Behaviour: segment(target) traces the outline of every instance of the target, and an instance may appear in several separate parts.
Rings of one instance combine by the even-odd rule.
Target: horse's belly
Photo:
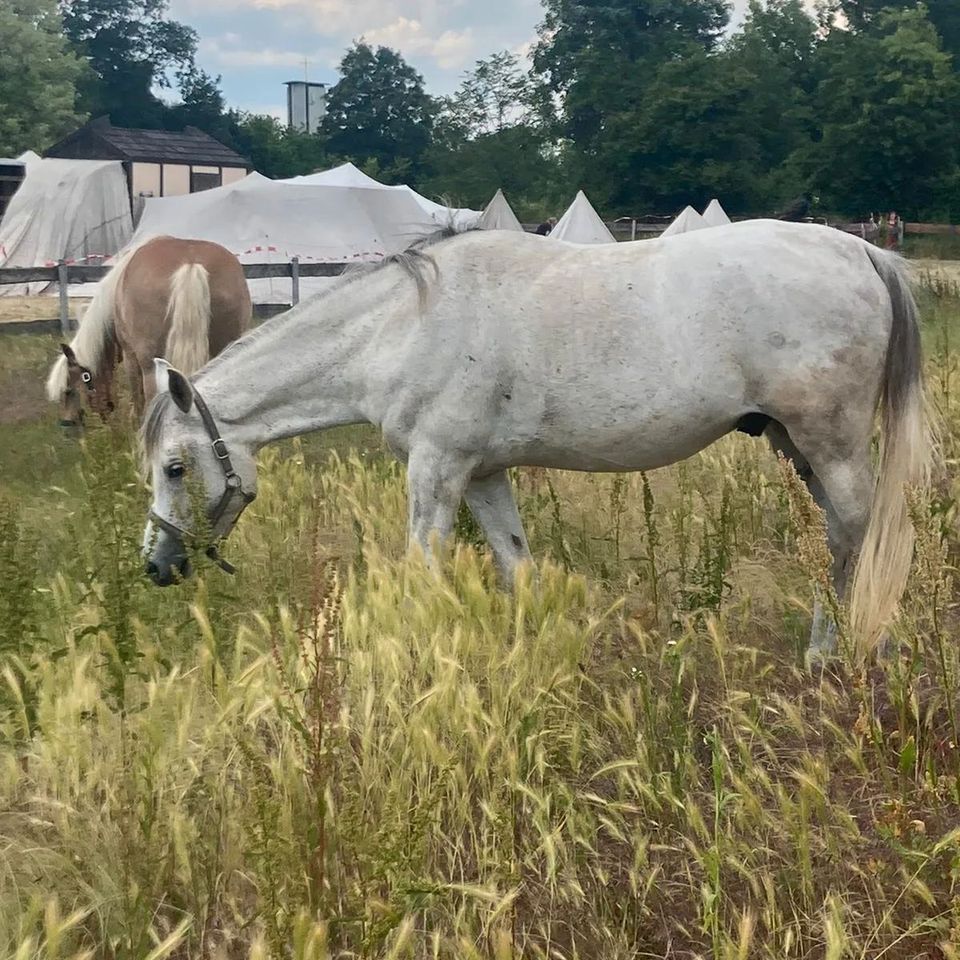
[[[684,424],[647,422],[613,427],[595,427],[587,431],[558,428],[521,441],[506,438],[492,459],[501,459],[499,466],[524,465],[595,472],[609,472],[649,470],[668,465],[692,456],[730,431],[737,420],[733,417]]]

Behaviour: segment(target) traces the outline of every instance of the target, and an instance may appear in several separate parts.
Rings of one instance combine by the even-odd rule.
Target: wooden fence
[[[57,283],[59,296],[59,314],[58,321],[60,333],[65,336],[70,335],[71,327],[68,309],[68,286],[74,284],[95,283],[104,278],[111,268],[104,265],[87,265],[61,262],[53,266],[12,268],[0,268],[0,286],[33,283]],[[348,267],[346,263],[302,263],[296,257],[287,262],[242,265],[246,279],[288,278],[291,282],[291,304],[298,304],[300,297],[300,279],[305,278],[337,277]],[[262,319],[289,308],[289,304],[257,304],[255,308],[255,317]],[[46,321],[40,321],[36,324],[23,325],[31,330],[52,325]]]

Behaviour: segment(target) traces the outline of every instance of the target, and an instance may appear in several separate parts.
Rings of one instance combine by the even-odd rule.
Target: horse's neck
[[[239,439],[256,447],[279,439],[370,419],[364,377],[367,350],[376,339],[375,328],[400,309],[392,304],[409,301],[407,297],[384,297],[393,267],[387,267],[374,275],[352,279],[334,290],[272,320],[246,338],[227,349],[224,355],[196,377],[196,385],[217,417]]]

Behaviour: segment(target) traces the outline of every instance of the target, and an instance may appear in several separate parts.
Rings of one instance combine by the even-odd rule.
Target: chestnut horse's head
[[[66,360],[67,368],[66,384],[61,395],[61,412],[60,425],[68,430],[75,431],[82,429],[86,407],[104,419],[114,410],[111,387],[112,371],[107,371],[97,376],[87,367],[79,363],[71,347],[66,344],[61,344],[61,350]]]

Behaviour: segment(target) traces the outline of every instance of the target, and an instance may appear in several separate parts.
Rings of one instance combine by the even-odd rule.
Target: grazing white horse
[[[530,556],[506,470],[518,464],[599,472],[649,470],[689,457],[733,429],[766,435],[774,447],[792,459],[828,518],[837,589],[843,595],[856,552],[861,556],[852,596],[854,630],[864,642],[876,642],[905,585],[914,543],[902,487],[926,483],[932,447],[924,403],[917,315],[902,262],[856,238],[828,228],[770,221],[752,221],[657,241],[581,247],[509,232],[478,232],[452,237],[351,278],[250,333],[204,367],[192,381],[158,360],[158,395],[147,416],[143,437],[155,495],[145,537],[148,572],[159,585],[187,573],[188,499],[183,477],[191,472],[207,492],[214,543],[226,535],[255,489],[255,451],[270,441],[358,421],[376,424],[409,471],[409,539],[429,553],[432,535],[450,536],[460,498],[465,498],[506,576]],[[817,609],[810,638],[813,652],[829,651],[835,641],[826,616]],[[878,407],[884,432],[878,476],[872,464],[871,442]]]

